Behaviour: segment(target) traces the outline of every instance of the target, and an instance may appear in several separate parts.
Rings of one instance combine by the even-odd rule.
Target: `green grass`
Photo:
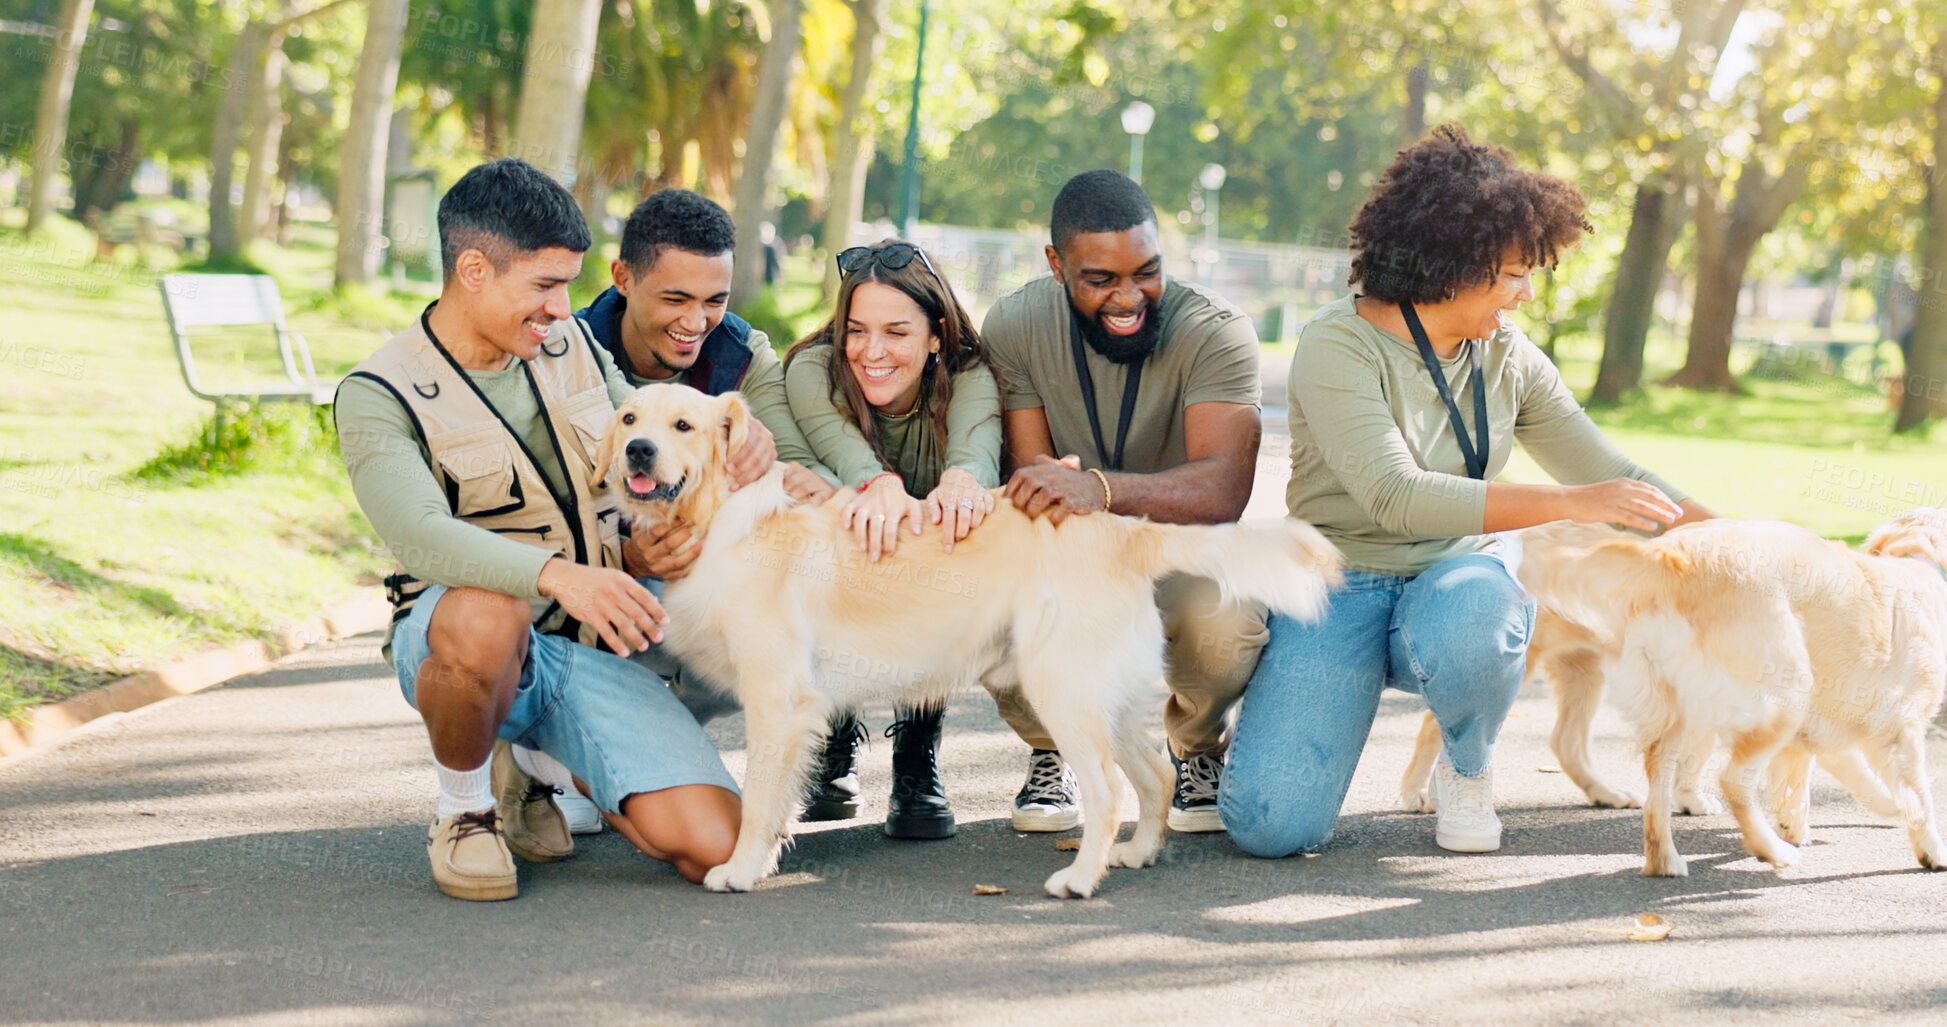
[[[229,420],[224,438],[206,440],[212,407],[187,393],[170,346],[154,279],[170,267],[93,263],[92,238],[59,224],[49,244],[0,233],[0,302],[11,314],[0,339],[0,588],[0,716],[18,717],[30,706],[220,643],[269,635],[376,581],[384,565],[338,463],[328,424],[295,407]],[[419,299],[382,293],[349,299],[328,294],[330,231],[307,226],[296,245],[262,262],[278,277],[293,327],[307,334],[322,377],[340,375],[418,310]],[[132,261],[132,246],[116,256]]]

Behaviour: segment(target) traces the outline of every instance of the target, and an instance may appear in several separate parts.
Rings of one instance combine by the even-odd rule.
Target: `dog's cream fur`
[[[701,676],[736,697],[745,710],[749,757],[739,838],[730,861],[709,871],[705,885],[716,891],[746,891],[775,869],[816,744],[833,710],[875,701],[936,702],[964,684],[1019,688],[1056,740],[1079,785],[1086,826],[1075,862],[1047,878],[1046,891],[1057,897],[1089,897],[1111,864],[1136,868],[1154,863],[1162,844],[1171,768],[1138,727],[1162,673],[1163,630],[1151,595],[1155,579],[1177,571],[1216,579],[1228,597],[1257,601],[1293,617],[1315,617],[1338,574],[1339,555],[1313,528],[1295,520],[1277,528],[1174,526],[1107,514],[1032,521],[1001,498],[983,525],[945,554],[936,527],[902,537],[896,554],[869,563],[839,523],[847,494],[812,508],[788,498],[779,469],[731,494],[723,480],[727,457],[741,443],[750,414],[740,395],[713,397],[674,385],[643,388],[623,405],[597,459],[607,478],[621,482],[637,529],[678,516],[705,534],[691,571],[666,589],[666,645]],[[1117,844],[1118,765],[1136,789],[1140,814],[1131,840]],[[682,485],[673,497],[644,501],[628,484],[643,485]],[[628,453],[632,439],[655,446],[648,466]]]
[[[1599,527],[1563,523],[1525,530],[1518,576],[1543,607],[1580,633],[1573,648],[1598,655],[1589,672],[1598,687],[1605,677],[1638,733],[1651,789],[1644,807],[1645,875],[1682,876],[1688,871],[1673,842],[1669,821],[1679,766],[1721,739],[1731,752],[1719,782],[1749,851],[1777,867],[1792,865],[1807,828],[1810,760],[1817,755],[1871,805],[1876,782],[1884,780],[1922,866],[1939,869],[1947,860],[1935,823],[1924,761],[1924,736],[1947,688],[1947,585],[1938,566],[1947,556],[1947,510],[1915,510],[1876,530],[1863,555],[1780,522],[1717,520],[1688,525],[1647,540]],[[1752,799],[1757,775],[1772,774],[1771,800],[1788,837],[1782,839]]]

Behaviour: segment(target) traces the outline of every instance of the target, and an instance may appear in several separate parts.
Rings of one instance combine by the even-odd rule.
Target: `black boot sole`
[[[824,822],[848,820],[857,818],[861,812],[859,802],[843,802],[831,800],[820,800],[808,803],[800,819],[805,822]]]
[[[944,817],[889,817],[884,826],[884,833],[887,837],[902,840],[941,840],[953,837],[957,832],[957,825],[949,813]]]

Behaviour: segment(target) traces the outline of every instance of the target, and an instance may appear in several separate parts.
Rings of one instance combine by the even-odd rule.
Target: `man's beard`
[[[1097,316],[1086,315],[1076,307],[1071,294],[1068,299],[1072,317],[1080,326],[1083,340],[1090,349],[1113,363],[1125,365],[1140,363],[1153,353],[1161,340],[1160,303],[1146,300],[1143,323],[1134,333],[1127,335],[1112,334]]]

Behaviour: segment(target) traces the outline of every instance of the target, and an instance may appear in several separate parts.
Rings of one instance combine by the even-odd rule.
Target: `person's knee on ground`
[[[1264,858],[1282,858],[1317,849],[1330,840],[1338,811],[1303,805],[1295,806],[1277,803],[1273,797],[1294,794],[1288,790],[1260,788],[1258,782],[1232,774],[1228,776],[1219,795],[1219,804],[1225,829],[1234,842],[1248,854]]]
[[[428,653],[414,681],[414,702],[426,724],[434,754],[441,765],[455,769],[470,769],[486,762],[501,723],[505,720],[520,680],[531,621],[531,608],[526,600],[478,588],[458,588],[441,595],[427,626]]]
[[[653,792],[636,793],[623,800],[621,816],[604,814],[607,820],[648,856],[673,865],[686,880],[700,884],[709,870],[728,861],[736,844],[741,816],[741,799],[736,793],[713,785],[680,785]]]

